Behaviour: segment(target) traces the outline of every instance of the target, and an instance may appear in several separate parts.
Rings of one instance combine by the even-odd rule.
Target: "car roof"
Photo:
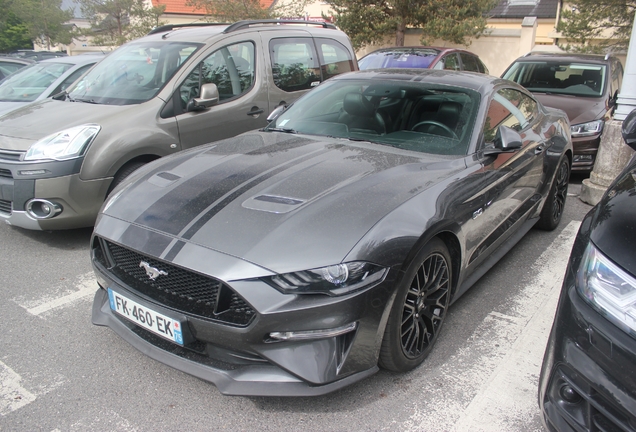
[[[105,54],[99,53],[93,53],[91,54],[83,54],[72,56],[67,56],[54,58],[50,58],[39,61],[38,63],[57,63],[55,64],[64,63],[69,63],[75,65],[90,63],[94,62],[99,61],[105,57]]]
[[[583,61],[587,62],[603,64],[607,64],[609,59],[613,57],[608,55],[604,56],[603,55],[587,54],[561,53],[548,53],[536,52],[534,53],[530,53],[515,60],[515,62],[534,61],[540,60],[541,61],[554,61],[577,62]]]
[[[444,85],[458,86],[480,92],[484,91],[485,86],[493,86],[502,84],[527,91],[517,84],[511,81],[480,73],[464,71],[438,70],[424,69],[374,69],[352,72],[340,75],[330,78],[330,80],[343,79],[353,79],[360,78],[374,80],[387,80],[404,81],[423,82]]]
[[[0,61],[4,62],[15,63],[26,65],[30,64],[35,63],[35,60],[31,59],[15,57],[7,56],[0,56]]]
[[[442,47],[432,46],[398,46],[392,47],[381,48],[377,50],[371,52],[366,55],[377,53],[386,52],[394,52],[417,51],[426,51],[428,50],[437,52],[438,54],[442,54],[450,52],[461,52],[470,54],[475,55],[475,54],[469,51],[461,49],[455,48]]]

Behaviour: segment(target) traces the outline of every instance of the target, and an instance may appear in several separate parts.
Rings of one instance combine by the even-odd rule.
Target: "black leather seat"
[[[384,134],[386,133],[386,125],[384,120],[377,110],[374,104],[370,101],[361,93],[349,93],[345,95],[343,103],[344,113],[339,117],[339,122],[346,124],[350,132],[358,132]]]

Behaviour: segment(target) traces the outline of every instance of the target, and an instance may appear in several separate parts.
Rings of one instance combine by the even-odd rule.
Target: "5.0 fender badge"
[[[160,276],[164,276],[168,275],[168,272],[161,270],[151,266],[150,264],[144,261],[140,261],[139,267],[143,268],[145,271],[150,280],[154,280]]]

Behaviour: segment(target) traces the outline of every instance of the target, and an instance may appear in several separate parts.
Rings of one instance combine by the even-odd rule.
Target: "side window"
[[[274,82],[277,87],[285,91],[290,92],[310,89],[320,83],[320,69],[312,38],[279,38],[270,41],[270,57]]]
[[[56,88],[50,95],[54,95],[61,92],[65,90],[90,68],[94,65],[92,64],[86,65],[78,69],[71,74],[60,84]]]
[[[324,80],[336,75],[354,70],[354,64],[351,55],[347,49],[342,45],[339,42],[327,39],[317,39],[318,50],[321,55],[321,66]]]
[[[443,69],[448,70],[460,70],[460,67],[459,60],[456,53],[455,55],[454,53],[448,55],[441,60],[444,64],[444,65]]]
[[[469,54],[464,53],[460,53],[460,56],[463,66],[464,71],[481,72],[479,66],[477,58]]]
[[[503,125],[515,130],[520,131],[528,127],[538,115],[538,107],[535,100],[514,89],[500,89],[493,97],[490,103],[484,127],[484,136],[485,142],[493,142],[497,133],[499,126]]]
[[[185,107],[190,99],[199,97],[201,85],[208,83],[213,83],[217,85],[220,102],[235,98],[247,92],[253,85],[255,79],[254,66],[255,62],[254,47],[253,42],[243,42],[226,46],[214,52],[199,64],[188,76],[180,88],[180,93],[183,107]]]

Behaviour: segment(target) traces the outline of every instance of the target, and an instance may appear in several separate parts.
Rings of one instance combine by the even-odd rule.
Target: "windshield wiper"
[[[281,132],[285,133],[296,134],[297,132],[297,131],[291,128],[266,128],[265,131]]]
[[[99,103],[92,99],[85,99],[75,98],[77,99],[72,99],[73,102],[77,101],[78,102],[93,104],[97,104]]]

